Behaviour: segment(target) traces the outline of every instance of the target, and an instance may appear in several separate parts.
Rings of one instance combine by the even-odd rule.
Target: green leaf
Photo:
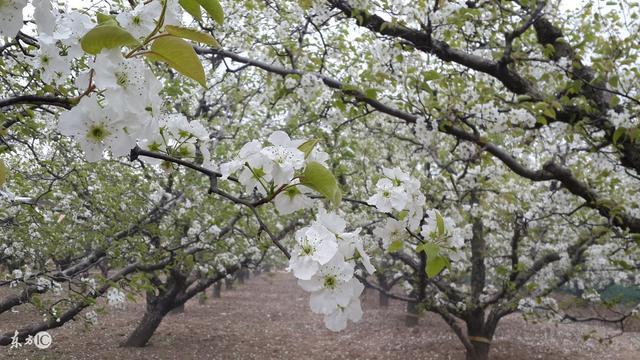
[[[612,140],[614,145],[618,143],[617,142],[626,132],[626,128],[622,127],[618,127],[615,131],[613,135]]]
[[[448,259],[440,254],[441,247],[436,244],[432,243],[424,243],[420,248],[421,251],[424,251],[427,256],[427,261],[425,271],[428,277],[432,278],[437,275],[445,268],[449,265]]]
[[[196,0],[179,0],[179,3],[184,10],[188,13],[195,19],[202,22],[202,18],[200,6],[199,2]]]
[[[396,252],[402,249],[403,247],[403,242],[400,240],[396,240],[390,244],[388,248],[388,252],[393,253],[391,252]]]
[[[300,183],[316,191],[332,202],[334,206],[338,206],[341,200],[342,194],[337,184],[337,180],[331,172],[321,164],[317,162],[308,162],[301,177]]]
[[[178,37],[190,40],[204,44],[209,45],[216,48],[220,48],[220,44],[209,34],[195,30],[187,28],[180,27],[169,25],[165,26],[165,31],[170,34]]]
[[[96,13],[96,19],[97,17],[98,24],[104,24],[113,21],[114,21],[115,23],[116,19],[114,16],[108,15],[101,13],[97,12],[99,13]]]
[[[223,25],[224,21],[224,13],[222,8],[218,0],[196,0],[207,12],[211,18],[213,18],[219,25]]]
[[[8,170],[3,160],[0,160],[0,186],[2,186],[6,181],[8,173]]]
[[[377,98],[378,92],[377,90],[373,88],[368,88],[370,89],[365,90],[364,94],[366,98],[373,100],[376,100]]]
[[[544,108],[543,113],[546,116],[553,119],[556,119],[556,114],[555,109],[549,106]]]
[[[439,255],[440,251],[440,247],[437,245],[433,243],[425,243],[421,245],[421,250],[424,251],[428,258],[431,257],[435,257]]]
[[[144,54],[152,60],[163,61],[182,74],[195,80],[206,88],[206,80],[203,67],[201,62],[192,46],[184,40],[180,38],[172,36],[164,36],[156,39],[151,46],[149,53]]]
[[[300,7],[304,10],[308,10],[311,9],[312,5],[313,5],[313,1],[311,0],[298,0],[298,3]]]
[[[301,144],[301,145],[297,148],[305,154],[305,159],[308,158],[308,157],[316,145],[319,141],[316,139],[311,139]]]
[[[445,227],[444,220],[440,213],[436,211],[436,220],[438,235],[444,235],[446,230]]]
[[[428,277],[432,278],[436,276],[443,270],[447,267],[448,263],[447,259],[440,255],[432,258],[428,258],[425,270]]]
[[[424,81],[428,81],[437,80],[441,78],[441,77],[440,73],[435,70],[430,70],[423,73],[423,79]]]
[[[125,46],[134,46],[138,44],[138,41],[128,32],[119,26],[112,20],[108,20],[102,24],[95,27],[84,35],[80,40],[81,47],[86,53],[94,55],[98,54],[104,49],[119,48]]]

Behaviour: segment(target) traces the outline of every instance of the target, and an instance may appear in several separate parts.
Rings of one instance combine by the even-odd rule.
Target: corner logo
[[[37,333],[34,337],[34,344],[37,348],[42,349],[47,349],[52,343],[52,339],[51,335],[47,332],[46,331],[42,331]]]

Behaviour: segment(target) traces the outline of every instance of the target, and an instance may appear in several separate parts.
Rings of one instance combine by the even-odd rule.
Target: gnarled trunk
[[[162,321],[164,317],[169,310],[167,309],[154,309],[152,310],[147,310],[139,324],[122,345],[124,347],[144,347],[152,336]]]
[[[471,340],[473,347],[473,351],[466,351],[466,360],[489,360],[490,343],[486,342],[480,342]]]

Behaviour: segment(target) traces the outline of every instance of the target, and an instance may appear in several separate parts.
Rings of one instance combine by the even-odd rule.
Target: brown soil
[[[377,306],[377,293],[370,291],[364,297],[363,306],[365,313],[363,319],[340,333],[333,333],[324,328],[321,316],[311,313],[308,306],[308,294],[298,287],[290,274],[271,273],[255,277],[229,291],[223,290],[221,299],[209,298],[204,305],[194,299],[188,303],[185,313],[167,316],[151,340],[150,346],[140,349],[125,349],[118,346],[132,330],[142,313],[144,303],[128,304],[124,310],[115,309],[100,317],[98,326],[89,327],[79,322],[70,324],[50,332],[53,337],[53,346],[43,351],[31,346],[24,346],[19,349],[0,348],[0,358],[15,359],[301,359],[464,359],[463,348],[455,336],[443,321],[431,314],[423,315],[417,328],[404,327],[404,303],[393,301],[387,309]],[[594,332],[602,336],[615,334],[615,330],[607,327],[584,324],[571,324],[527,323],[517,314],[502,320],[492,347],[492,359],[572,359],[611,359],[634,360],[640,359],[640,333],[626,333],[614,338],[611,344],[602,344],[596,339],[582,341],[582,335]],[[7,313],[0,315],[0,331],[11,331],[28,317],[24,309],[18,313]]]

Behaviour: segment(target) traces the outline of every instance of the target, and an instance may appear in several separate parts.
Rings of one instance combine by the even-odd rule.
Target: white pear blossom
[[[41,36],[44,35],[52,36],[55,30],[56,24],[56,17],[53,11],[51,0],[35,0],[31,3],[35,7],[33,16],[38,30],[38,32]]]
[[[327,263],[321,266],[317,272],[309,280],[299,279],[298,283],[305,291],[312,292],[310,299],[310,305],[313,312],[320,314],[327,314],[333,311],[337,305],[342,306],[347,306],[353,296],[353,286],[360,283],[355,279],[353,279],[354,269],[353,264],[346,262],[341,254],[338,254]]]
[[[94,83],[98,88],[108,90],[106,96],[109,102],[114,108],[123,110],[127,109],[132,112],[143,112],[147,104],[143,101],[138,100],[145,97],[149,90],[147,81],[145,81],[146,67],[143,60],[137,58],[129,59],[124,58],[119,48],[106,49],[97,55],[93,68],[95,72],[94,75]]]
[[[84,53],[80,44],[80,39],[91,29],[95,26],[88,15],[78,12],[71,12],[60,16],[56,22],[56,29],[53,35],[53,40],[54,42],[58,40],[68,48],[68,56],[75,58],[82,56]]]
[[[23,15],[22,13],[23,9],[27,4],[27,0],[2,0],[0,3],[0,37],[4,36],[9,37],[15,37],[22,27],[23,25]]]
[[[256,139],[242,146],[237,158],[220,166],[220,170],[222,174],[222,178],[225,179],[232,173],[242,168],[242,172],[239,177],[240,183],[245,186],[246,190],[251,193],[256,187],[260,193],[264,195],[268,192],[264,185],[272,180],[270,172],[272,165],[271,161],[262,153],[262,145]]]
[[[335,236],[322,225],[314,224],[297,231],[295,237],[297,242],[293,250],[289,264],[289,268],[297,279],[308,280],[315,275],[321,265],[323,265],[330,261],[336,254],[338,250],[338,246]]]
[[[110,108],[102,108],[98,103],[95,97],[83,97],[79,103],[72,109],[62,114],[58,124],[58,129],[63,135],[72,136],[77,141],[84,152],[88,161],[93,162],[101,159],[104,150],[110,149],[114,156],[121,156],[127,154],[135,145],[135,139],[133,139],[124,131],[127,124],[121,117]]]
[[[377,182],[376,187],[377,192],[367,200],[367,203],[376,207],[380,212],[390,212],[394,209],[401,211],[403,210],[408,200],[407,192],[402,187],[394,185],[394,183],[389,178],[382,178]]]
[[[209,141],[209,133],[199,120],[189,121],[183,114],[177,113],[165,115],[162,121],[162,125],[168,133],[176,139],[180,139],[180,141],[195,142],[198,140],[205,141]]]
[[[409,234],[406,229],[406,225],[402,222],[391,218],[387,218],[384,223],[384,226],[374,229],[373,234],[382,239],[383,243],[383,247],[386,251],[391,243],[398,241],[402,242],[409,238]]]
[[[135,37],[140,39],[145,37],[151,33],[156,26],[156,22],[159,18],[161,14],[162,8],[160,1],[153,1],[148,3],[140,2],[133,10],[122,12],[116,16],[116,19],[121,26]]]
[[[299,188],[304,187],[300,185],[298,186],[292,186],[279,193],[274,199],[274,204],[276,208],[281,215],[289,214],[301,209],[307,208],[313,205],[313,200],[304,194]]]
[[[293,177],[295,170],[301,169],[304,165],[305,155],[298,148],[304,141],[292,141],[287,134],[281,131],[276,131],[269,136],[269,142],[274,145],[262,148],[262,153],[266,155],[273,163],[272,172],[272,177],[276,186],[287,185]]]
[[[64,56],[60,56],[58,47],[54,44],[42,43],[37,56],[35,65],[41,68],[41,79],[47,83],[52,83],[56,79],[65,76],[70,70],[68,59]]]
[[[350,320],[357,323],[362,317],[363,313],[360,300],[359,294],[354,296],[346,307],[337,305],[331,313],[324,315],[324,322],[326,327],[330,330],[336,332],[344,330],[347,325],[347,321]],[[361,288],[358,293],[361,293],[364,288],[363,284],[357,283],[355,287],[354,293],[358,291],[356,287]]]

